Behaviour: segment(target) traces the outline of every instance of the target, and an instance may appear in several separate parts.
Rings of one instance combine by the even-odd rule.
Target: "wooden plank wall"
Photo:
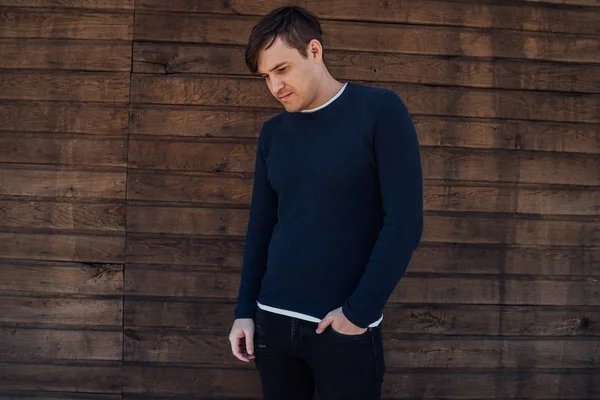
[[[255,144],[262,121],[281,110],[262,80],[248,75],[243,62],[244,46],[252,25],[280,1],[126,0],[0,0],[0,333],[0,399],[259,399],[261,390],[255,369],[232,358],[227,337],[237,291],[252,182]],[[383,322],[387,364],[384,397],[392,399],[599,399],[600,391],[600,4],[597,0],[443,1],[298,0],[323,18],[327,63],[335,77],[394,89],[404,98],[414,118],[421,142],[425,177],[426,223],[423,240],[406,275],[388,305]]]

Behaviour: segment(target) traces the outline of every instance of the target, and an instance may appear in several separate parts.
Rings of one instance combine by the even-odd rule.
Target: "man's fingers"
[[[319,324],[316,331],[318,334],[322,333],[327,327],[328,326],[333,323],[333,318],[328,315],[328,316],[325,317]]]
[[[241,350],[241,345],[243,337],[237,336],[235,336],[231,341],[232,352],[234,356],[240,360],[245,362],[249,362],[251,360],[243,354]]]
[[[249,355],[253,356],[254,354],[254,332],[249,330],[244,330],[245,338],[246,350]]]

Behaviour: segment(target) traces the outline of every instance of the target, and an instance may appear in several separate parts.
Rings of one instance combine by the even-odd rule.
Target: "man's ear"
[[[322,47],[320,43],[317,39],[313,39],[309,44],[309,54],[314,58],[316,58],[322,56]]]

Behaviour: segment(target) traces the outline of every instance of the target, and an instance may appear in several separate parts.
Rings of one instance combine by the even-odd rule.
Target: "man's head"
[[[245,55],[247,66],[252,73],[258,73],[263,76],[271,93],[283,104],[287,111],[294,112],[312,108],[322,83],[329,75],[324,64],[321,27],[317,16],[305,9],[295,6],[284,6],[274,10],[261,19],[253,29],[249,39]]]

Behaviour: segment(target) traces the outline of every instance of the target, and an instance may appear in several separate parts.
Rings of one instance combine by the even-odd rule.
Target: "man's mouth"
[[[290,94],[280,97],[279,98],[280,101],[284,101],[288,99],[291,95],[291,92]]]

